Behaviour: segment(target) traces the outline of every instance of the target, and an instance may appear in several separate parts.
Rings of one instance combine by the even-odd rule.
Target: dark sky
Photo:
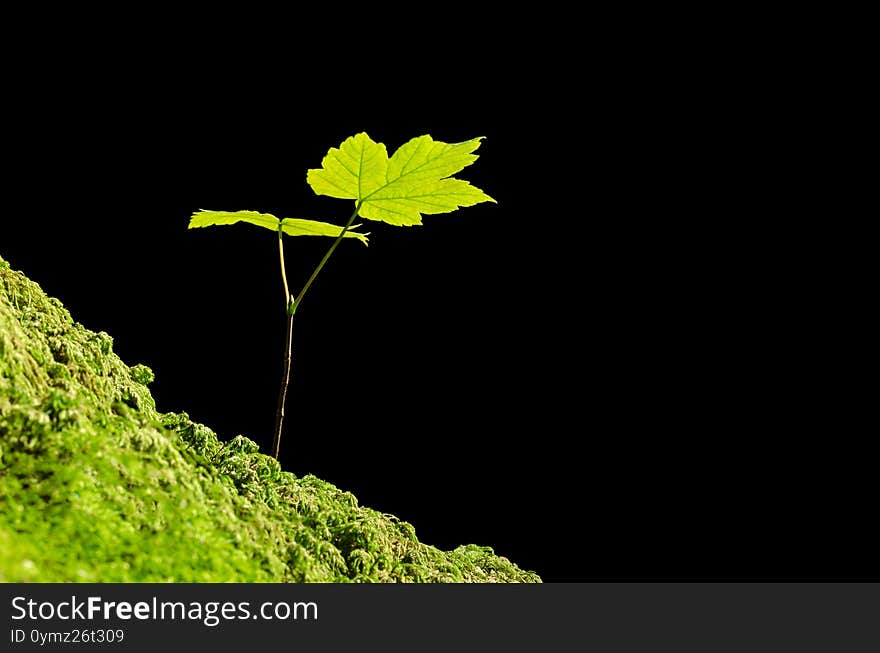
[[[152,389],[161,411],[185,411],[227,439],[241,432],[268,449],[274,420],[284,324],[275,235],[248,225],[187,231],[188,216],[196,209],[255,210],[342,223],[352,209],[349,201],[315,197],[304,178],[330,148],[362,129],[392,150],[423,132],[448,143],[485,135],[477,163],[459,173],[499,201],[426,218],[424,226],[405,229],[369,222],[370,247],[345,241],[299,310],[294,338],[294,376],[282,449],[283,467],[299,475],[312,473],[356,494],[361,503],[412,522],[421,540],[445,548],[471,542],[486,545],[547,579],[865,576],[866,520],[853,501],[868,485],[858,474],[845,486],[822,484],[818,456],[796,418],[812,409],[791,382],[807,373],[785,306],[803,290],[788,277],[778,246],[780,229],[745,209],[756,192],[733,158],[718,156],[736,139],[707,121],[638,93],[560,91],[535,79],[526,95],[516,86],[487,84],[453,101],[436,102],[415,87],[391,107],[363,94],[291,102],[270,92],[228,97],[142,88],[116,93],[85,89],[63,112],[22,116],[12,149],[11,203],[0,223],[1,255],[64,302],[79,322],[115,337],[115,351],[129,364],[146,363],[157,373]],[[285,240],[291,286],[299,287],[330,242],[322,239]],[[831,530],[850,543],[851,556],[822,557],[818,541]],[[821,464],[835,466],[844,454],[826,453]]]

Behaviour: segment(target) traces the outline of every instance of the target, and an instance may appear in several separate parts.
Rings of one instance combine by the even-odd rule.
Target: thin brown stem
[[[293,319],[293,315],[288,313],[285,341],[285,346],[283,367],[283,371],[276,415],[275,431],[272,448],[272,454],[276,461],[279,457],[281,436],[285,410],[286,397],[290,379],[291,371],[292,349]]]
[[[282,226],[279,222],[278,236],[279,240],[279,258],[285,297],[285,311],[287,315],[287,322],[283,363],[283,371],[276,414],[275,428],[272,447],[272,454],[275,459],[279,458],[281,436],[283,425],[287,392],[291,373],[292,345],[293,315],[291,309],[292,298],[290,294],[286,274],[286,268],[284,259]]]
[[[284,287],[287,321],[283,367],[283,372],[276,414],[276,419],[272,450],[273,457],[277,460],[279,456],[287,392],[291,374],[293,319],[295,311],[320,272],[344,237],[356,218],[361,205],[358,201],[353,212],[335,240],[306,282],[298,297],[292,297],[289,291],[286,274],[283,249],[283,232],[281,222],[279,226],[279,256],[281,268],[282,279]]]

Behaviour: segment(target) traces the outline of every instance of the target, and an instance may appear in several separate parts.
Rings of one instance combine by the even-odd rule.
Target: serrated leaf
[[[279,219],[275,215],[259,213],[254,211],[237,211],[233,212],[219,211],[212,211],[203,209],[192,214],[189,226],[190,229],[218,225],[228,225],[240,222],[245,222],[263,227],[277,232]]]
[[[285,234],[293,236],[325,236],[335,238],[339,236],[342,226],[329,223],[304,219],[288,218],[282,219],[282,228]],[[359,224],[354,224],[345,233],[344,238],[356,238],[366,245],[368,244],[368,233],[360,233],[352,230],[362,226]]]
[[[219,225],[227,225],[244,222],[263,227],[278,232],[279,218],[271,214],[261,213],[253,211],[237,211],[233,212],[200,210],[191,216],[189,228],[196,228]],[[329,223],[311,220],[291,218],[280,220],[283,232],[291,236],[320,236],[337,237],[343,227]],[[345,234],[345,238],[357,238],[366,245],[368,241],[367,234],[359,233],[352,230],[361,225],[353,225]]]
[[[367,134],[362,132],[345,140],[338,148],[331,148],[322,161],[322,168],[308,170],[307,181],[316,194],[355,200],[359,205],[358,216],[399,226],[422,225],[422,215],[450,212],[462,207],[495,200],[467,181],[450,177],[474,162],[479,157],[473,153],[480,145],[481,137],[460,143],[449,144],[434,140],[428,135],[417,137],[404,144],[388,159],[385,145],[374,142]]]

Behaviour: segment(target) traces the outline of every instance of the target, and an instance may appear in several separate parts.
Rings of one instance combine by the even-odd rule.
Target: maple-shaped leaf
[[[324,222],[302,219],[288,218],[280,219],[273,215],[251,211],[237,211],[233,212],[201,210],[191,216],[189,228],[195,228],[219,225],[227,225],[239,222],[245,222],[266,228],[276,232],[279,228],[279,222],[284,233],[291,236],[319,236],[338,237],[342,230],[341,226]],[[359,233],[351,230],[360,225],[353,225],[344,235],[348,238],[356,238],[368,245],[367,234]]]
[[[434,214],[450,212],[462,207],[495,200],[466,181],[450,177],[476,160],[478,156],[472,153],[480,146],[481,136],[461,143],[449,144],[434,140],[428,135],[419,136],[405,143],[389,159],[384,145],[373,141],[367,134],[362,132],[345,140],[338,149],[332,147],[322,161],[322,168],[308,170],[307,181],[316,194],[357,201],[359,209],[358,214],[362,218],[380,221],[399,226],[422,225],[422,214]]]

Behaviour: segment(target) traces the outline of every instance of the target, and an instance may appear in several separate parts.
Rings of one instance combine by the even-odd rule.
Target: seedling
[[[223,225],[245,222],[275,231],[278,235],[279,257],[287,320],[282,377],[277,408],[272,454],[277,459],[279,454],[285,407],[291,369],[293,318],[304,297],[343,238],[355,238],[368,245],[367,233],[358,232],[357,217],[398,226],[422,225],[422,215],[452,212],[461,207],[495,200],[466,181],[451,177],[479,158],[473,152],[480,146],[481,137],[453,144],[435,141],[427,134],[406,142],[389,158],[384,144],[374,142],[366,133],[360,133],[345,140],[339,148],[331,148],[323,159],[321,168],[308,170],[307,182],[316,194],[355,201],[355,207],[344,226],[311,220],[287,218],[280,219],[273,215],[251,211],[226,212],[201,210],[192,215],[189,228]],[[285,234],[291,236],[326,236],[336,238],[296,296],[290,293],[285,269],[283,239]]]

